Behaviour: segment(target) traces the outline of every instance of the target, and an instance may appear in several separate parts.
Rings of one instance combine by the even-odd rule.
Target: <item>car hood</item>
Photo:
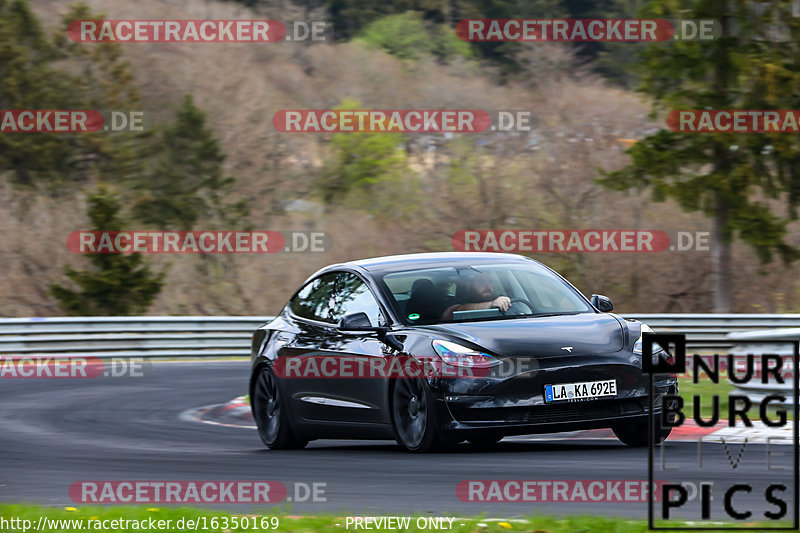
[[[429,331],[460,338],[483,347],[500,356],[519,357],[547,357],[575,355],[585,355],[615,352],[621,350],[624,342],[623,329],[619,321],[609,314],[586,313],[571,315],[549,316],[433,325],[423,328]]]

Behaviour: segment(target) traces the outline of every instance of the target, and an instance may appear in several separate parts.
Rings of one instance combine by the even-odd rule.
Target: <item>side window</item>
[[[351,273],[341,273],[338,278],[334,295],[331,301],[331,311],[330,320],[336,323],[346,315],[361,312],[366,313],[370,320],[371,325],[376,326],[380,325],[380,309],[378,304],[368,287],[360,278]]]
[[[303,318],[326,322],[334,322],[330,317],[330,304],[337,273],[329,273],[316,278],[305,285],[295,296],[291,301],[290,306],[293,313],[298,316]]]

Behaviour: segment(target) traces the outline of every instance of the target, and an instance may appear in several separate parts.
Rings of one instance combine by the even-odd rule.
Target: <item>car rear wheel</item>
[[[261,438],[265,445],[271,449],[301,449],[309,442],[296,437],[291,428],[276,376],[269,368],[263,367],[258,372],[251,396],[251,409]]]
[[[440,435],[434,410],[431,394],[423,379],[398,379],[392,391],[392,419],[397,442],[408,451],[420,453],[438,450],[447,446],[449,442]]]

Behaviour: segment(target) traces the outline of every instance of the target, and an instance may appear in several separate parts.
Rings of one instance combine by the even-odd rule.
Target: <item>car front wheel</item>
[[[649,424],[646,420],[643,422],[638,422],[630,424],[623,424],[613,427],[612,430],[620,441],[629,446],[636,447],[641,447],[649,445]],[[660,424],[656,421],[654,444],[659,444],[665,440],[671,433],[671,427],[660,427]]]
[[[408,451],[421,453],[439,450],[448,446],[450,442],[441,435],[439,431],[431,393],[423,379],[410,379],[399,379],[392,390],[392,419],[397,442]]]

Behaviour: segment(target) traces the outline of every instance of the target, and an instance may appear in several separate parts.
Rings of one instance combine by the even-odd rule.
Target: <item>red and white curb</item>
[[[187,410],[181,413],[179,417],[181,420],[204,423],[214,425],[247,429],[257,429],[253,419],[250,406],[245,396],[240,396],[224,404],[215,404]]]

